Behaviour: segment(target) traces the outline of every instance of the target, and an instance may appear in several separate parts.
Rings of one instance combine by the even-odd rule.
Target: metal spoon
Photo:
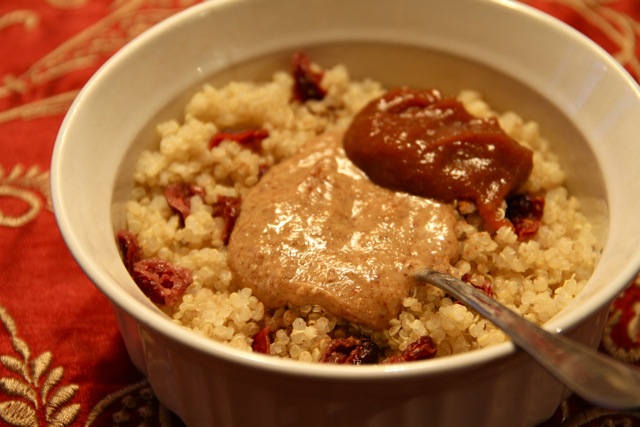
[[[451,294],[491,321],[511,338],[514,343],[524,350],[572,391],[587,401],[601,407],[620,410],[640,408],[640,369],[626,365],[602,354],[591,348],[573,341],[559,334],[553,334],[528,321],[477,289],[458,279],[446,274],[430,270],[423,270],[414,275],[418,280],[435,286]]]

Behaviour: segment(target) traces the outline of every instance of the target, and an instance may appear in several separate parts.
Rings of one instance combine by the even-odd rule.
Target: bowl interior
[[[149,30],[113,57],[94,77],[78,97],[62,125],[54,153],[52,179],[54,206],[63,237],[82,268],[115,305],[145,324],[207,352],[222,355],[226,348],[190,335],[175,326],[140,293],[121,263],[112,233],[124,226],[123,206],[130,194],[133,165],[141,151],[158,143],[153,130],[159,121],[179,117],[186,100],[206,82],[223,84],[231,80],[265,80],[275,69],[285,69],[291,53],[301,49],[322,66],[345,63],[355,78],[370,77],[392,86],[436,87],[450,94],[462,89],[478,89],[497,110],[513,110],[525,118],[539,122],[544,136],[551,140],[567,173],[569,189],[581,198],[606,248],[596,273],[576,302],[549,323],[555,328],[568,328],[603,306],[620,291],[640,266],[640,224],[632,219],[640,207],[640,201],[626,196],[640,190],[640,180],[633,178],[633,159],[640,157],[640,131],[630,119],[640,116],[640,96],[630,77],[606,54],[567,27],[524,6],[500,1],[473,1],[427,2],[412,0],[393,5],[385,0],[372,0],[366,4],[336,0],[310,0],[303,9],[293,0],[285,0],[275,12],[268,1],[214,1],[199,5]],[[466,363],[513,349],[509,344],[496,349],[449,358]],[[257,25],[250,27],[235,24],[249,20]],[[455,17],[457,25],[447,25]],[[340,7],[341,14],[331,12]]]
[[[124,225],[122,203],[128,199],[132,185],[133,165],[142,150],[157,147],[159,140],[155,129],[156,125],[164,120],[180,118],[184,107],[192,95],[201,89],[204,83],[220,87],[232,81],[268,81],[275,71],[288,70],[290,57],[297,50],[302,50],[318,63],[327,68],[340,63],[346,65],[353,79],[370,78],[380,82],[387,88],[406,86],[417,88],[437,88],[448,94],[455,94],[462,90],[470,89],[479,91],[492,107],[499,111],[514,111],[527,120],[540,122],[544,137],[552,141],[554,151],[560,156],[563,167],[569,172],[567,177],[569,189],[586,203],[593,220],[598,220],[600,238],[605,239],[606,225],[602,220],[605,213],[606,190],[601,170],[595,155],[584,135],[564,112],[534,89],[506,73],[488,65],[436,49],[410,45],[379,42],[366,42],[342,41],[332,43],[301,45],[294,48],[271,52],[237,63],[233,63],[209,76],[203,77],[158,110],[150,120],[142,126],[121,164],[117,175],[118,179],[114,192],[113,224],[116,229]]]

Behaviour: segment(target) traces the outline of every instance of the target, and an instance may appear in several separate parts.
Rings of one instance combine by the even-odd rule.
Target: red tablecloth
[[[83,274],[70,255],[57,229],[51,207],[48,170],[55,137],[67,109],[81,87],[103,62],[126,42],[147,28],[199,0],[1,0],[0,7],[0,423],[11,426],[137,425],[181,425],[180,421],[158,403],[144,378],[129,361],[109,304]],[[640,0],[528,0],[530,4],[565,21],[601,44],[636,77],[640,77]],[[612,306],[610,323],[601,350],[630,363],[639,363],[640,280],[635,282]],[[546,425],[553,426],[640,425],[640,412],[614,413],[594,408],[572,396]]]

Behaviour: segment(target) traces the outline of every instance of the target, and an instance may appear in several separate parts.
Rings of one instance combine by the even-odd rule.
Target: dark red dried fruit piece
[[[437,350],[437,346],[434,340],[429,336],[423,336],[414,342],[408,345],[403,354],[405,361],[412,361],[429,359],[435,357]]]
[[[181,267],[175,267],[168,261],[156,258],[150,258],[135,263],[131,272],[134,281],[146,296],[155,303],[171,306],[177,303],[186,289],[192,283],[192,276],[188,269]]]
[[[212,215],[215,217],[222,217],[225,221],[225,223],[221,238],[225,245],[227,245],[232,231],[235,225],[237,219],[240,213],[241,199],[237,197],[218,196],[217,202],[213,205],[213,210]]]
[[[131,273],[136,262],[140,261],[141,257],[141,250],[136,236],[128,230],[122,230],[117,233],[117,240],[123,261],[127,270]]]
[[[346,361],[347,364],[374,364],[378,362],[379,354],[379,349],[377,345],[372,342],[368,340],[362,340],[360,344],[352,351]]]
[[[252,348],[254,352],[265,354],[269,354],[271,341],[269,336],[270,332],[270,327],[264,327],[253,337]]]
[[[437,346],[434,340],[429,336],[422,336],[412,343],[408,345],[404,352],[402,354],[394,356],[386,360],[385,363],[399,363],[430,359],[436,356],[437,350]]]
[[[541,219],[543,215],[545,201],[543,197],[539,196],[535,196],[529,193],[513,195],[506,199],[507,205],[505,216],[513,224],[515,232],[519,240],[523,240],[536,234],[541,224]]]
[[[212,148],[216,147],[222,142],[226,140],[231,140],[257,153],[260,153],[262,149],[261,142],[269,136],[269,132],[264,129],[249,129],[247,130],[227,130],[219,132],[212,137],[209,143],[209,147]]]
[[[490,280],[486,279],[483,281],[482,285],[478,285],[472,282],[471,281],[471,276],[468,274],[464,274],[461,279],[469,284],[474,287],[480,290],[488,296],[492,298],[493,298],[493,295],[492,284]]]
[[[323,363],[342,364],[353,364],[357,365],[364,364],[374,364],[378,362],[379,350],[378,346],[368,339],[353,337],[335,339],[330,343],[320,361]]]
[[[303,52],[298,52],[293,55],[291,62],[292,75],[294,80],[293,97],[296,101],[303,102],[310,100],[322,100],[326,95],[326,90],[321,85],[322,78],[324,73],[320,71],[316,71],[312,69],[311,62],[307,56]]]
[[[203,188],[196,185],[184,183],[179,183],[175,184],[170,184],[165,188],[164,195],[169,205],[174,211],[180,215],[182,224],[184,224],[185,219],[191,214],[191,198],[196,195],[204,196],[205,192]]]

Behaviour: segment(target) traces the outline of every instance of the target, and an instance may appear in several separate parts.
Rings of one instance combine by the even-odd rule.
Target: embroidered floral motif
[[[32,64],[30,68],[20,75],[0,75],[0,98],[16,95],[28,95],[39,88],[78,70],[95,69],[111,55],[129,41],[150,27],[182,9],[201,0],[131,0],[127,1],[114,1],[114,9],[110,14],[57,47],[49,53]],[[64,114],[77,94],[79,87],[66,92],[52,95],[45,98],[15,106],[5,111],[0,111],[0,124],[8,121]],[[15,11],[10,14],[0,17],[0,29],[14,23],[22,23],[29,29],[38,24],[37,15],[32,15],[25,11]],[[82,6],[88,0],[48,0],[53,7],[70,9]]]
[[[0,30],[11,25],[23,25],[26,30],[32,30],[38,25],[39,21],[39,16],[35,12],[27,10],[15,10],[4,15],[0,16]]]
[[[127,385],[107,395],[88,411],[81,409],[96,402],[82,402],[79,385],[65,382],[65,368],[53,365],[54,358],[50,350],[34,356],[28,344],[18,336],[15,321],[0,304],[0,340],[9,339],[9,344],[0,348],[0,425],[27,427],[49,426],[64,427],[74,425],[113,425],[184,426],[179,419],[159,403],[146,380]],[[14,120],[56,116],[65,114],[78,93],[83,81],[70,79],[71,84],[57,84],[72,73],[94,71],[118,49],[145,30],[180,10],[201,0],[109,0],[107,14],[42,56],[36,57],[21,70],[0,73],[0,124]],[[32,221],[45,209],[52,210],[49,186],[49,174],[36,167],[15,166],[11,168],[0,165],[0,227],[20,227]],[[32,38],[43,29],[44,20],[48,15],[40,12],[47,8],[66,9],[67,17],[82,12],[81,8],[91,4],[90,0],[46,0],[35,10],[19,9],[0,15],[0,31],[13,31],[22,32]],[[57,92],[48,88],[65,88]],[[3,325],[7,333],[1,331]]]
[[[618,426],[622,427],[625,426],[631,427],[640,425],[640,413],[636,411],[613,411],[597,408],[590,408],[590,409],[580,412],[566,420],[563,425],[576,427],[609,426],[613,427]]]
[[[549,3],[556,3],[570,8],[574,10],[588,22],[600,31],[616,47],[611,55],[630,71],[636,78],[640,78],[640,59],[636,52],[638,48],[638,41],[640,38],[640,23],[634,20],[632,16],[616,10],[615,5],[616,2],[611,0],[542,0]]]
[[[83,6],[88,3],[88,0],[47,0],[47,4],[48,3],[58,8],[65,9],[77,8]]]
[[[601,344],[603,350],[618,359],[626,362],[636,364],[640,366],[640,276],[614,301],[610,308],[609,316]]]
[[[69,426],[75,421],[80,410],[80,405],[76,403],[71,403],[78,389],[76,384],[60,385],[65,370],[61,367],[52,367],[53,355],[47,351],[33,358],[28,344],[18,336],[14,320],[7,312],[4,307],[0,306],[0,320],[9,335],[14,354],[0,354],[0,363],[5,371],[0,378],[0,391],[5,399],[0,402],[0,419],[12,426],[25,427],[40,426],[39,419],[45,420],[47,425],[64,427]]]
[[[0,202],[4,198],[19,200],[23,202],[28,206],[28,210],[23,213],[11,215],[2,211],[2,204],[0,204],[0,226],[16,228],[24,225],[33,220],[40,213],[42,206],[42,199],[44,199],[45,206],[48,210],[52,210],[49,183],[49,173],[41,171],[36,165],[26,170],[22,165],[16,165],[8,175],[5,175],[4,169],[0,164]]]
[[[107,396],[95,405],[89,414],[84,427],[88,427],[94,425],[104,425],[101,419],[111,413],[112,422],[116,425],[159,425],[163,427],[183,427],[184,425],[178,418],[164,407],[160,405],[151,389],[147,380],[143,380],[123,388]]]

